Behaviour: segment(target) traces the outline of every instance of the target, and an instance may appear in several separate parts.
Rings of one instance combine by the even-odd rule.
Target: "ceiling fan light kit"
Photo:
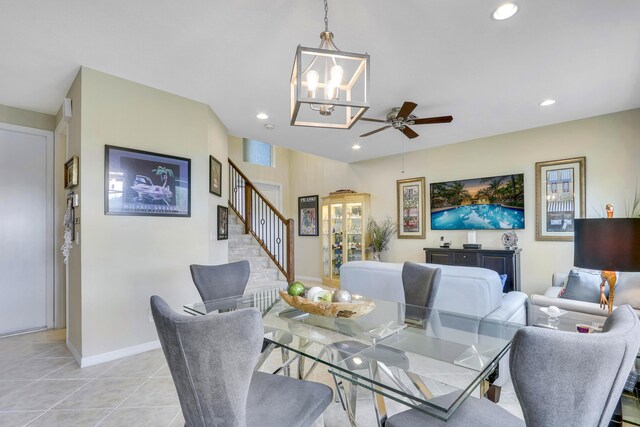
[[[333,41],[333,35],[328,29],[328,9],[327,0],[324,0],[325,10],[325,31],[320,33],[321,45],[317,48],[297,46],[290,83],[291,99],[291,125],[343,129],[350,129],[362,116],[369,107],[369,55],[339,51]]]

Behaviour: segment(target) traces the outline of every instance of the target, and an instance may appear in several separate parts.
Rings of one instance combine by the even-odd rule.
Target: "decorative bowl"
[[[356,318],[369,313],[376,307],[374,301],[357,300],[347,303],[313,302],[306,298],[298,296],[290,296],[287,292],[280,290],[279,294],[286,303],[295,308],[307,313],[329,317],[340,318]]]

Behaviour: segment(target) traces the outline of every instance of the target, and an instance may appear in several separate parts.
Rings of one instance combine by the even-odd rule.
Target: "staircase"
[[[228,240],[229,262],[245,260],[249,261],[251,269],[249,281],[246,288],[245,293],[252,293],[264,289],[272,289],[278,287],[286,288],[287,282],[284,277],[263,249],[251,234],[244,234],[245,226],[231,210],[229,212],[229,236]]]

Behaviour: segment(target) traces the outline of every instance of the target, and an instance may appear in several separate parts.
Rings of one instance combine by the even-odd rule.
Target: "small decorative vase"
[[[372,252],[372,260],[374,261],[381,262],[381,252],[374,252],[376,251]]]

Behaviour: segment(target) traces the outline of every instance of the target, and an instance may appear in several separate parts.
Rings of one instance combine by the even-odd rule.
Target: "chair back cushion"
[[[516,393],[522,407],[527,426],[558,426],[607,427],[640,347],[640,324],[637,315],[630,306],[624,305],[617,308],[606,321],[602,333],[582,334],[531,327],[522,328],[516,333],[512,343],[510,358],[510,371]]]
[[[250,266],[247,260],[240,261],[221,265],[191,265],[190,268],[193,280],[203,301],[208,301],[241,295],[244,293],[250,274]]]
[[[406,317],[417,320],[426,320],[433,307],[436,295],[438,290],[441,274],[441,268],[434,268],[419,264],[408,262],[404,262],[402,270],[402,285],[403,285],[406,307]]]
[[[175,313],[159,296],[152,296],[151,301],[151,309],[161,344],[176,387],[186,424],[191,427],[218,426],[222,427],[246,425],[246,404],[253,371],[259,355],[263,339],[262,319],[259,311],[255,308],[243,309],[227,313],[198,316],[185,316]]]

